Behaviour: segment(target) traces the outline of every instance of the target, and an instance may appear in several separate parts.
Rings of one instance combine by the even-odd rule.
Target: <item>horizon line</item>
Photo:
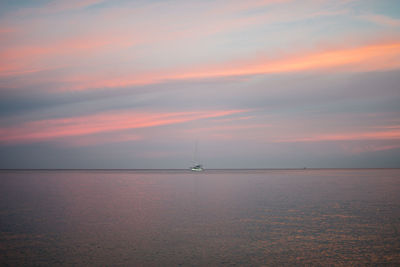
[[[189,167],[186,169],[180,168],[0,168],[0,171],[190,171]],[[314,167],[308,168],[309,167],[302,168],[299,167],[295,168],[211,168],[203,170],[205,171],[216,171],[223,170],[221,171],[238,170],[236,171],[245,170],[363,170],[386,169],[400,169],[400,167],[318,167],[312,168]]]

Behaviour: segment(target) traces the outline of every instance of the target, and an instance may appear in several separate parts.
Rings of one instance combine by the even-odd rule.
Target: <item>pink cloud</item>
[[[144,128],[182,123],[195,120],[220,117],[243,112],[245,110],[223,110],[221,111],[204,111],[186,112],[164,113],[131,112],[109,113],[105,113],[79,117],[65,118],[28,122],[21,125],[5,128],[0,128],[0,143],[28,143],[40,141],[44,141],[64,137],[79,136],[140,128]]]
[[[345,149],[352,154],[358,154],[370,152],[384,151],[396,149],[400,148],[400,144],[391,144],[387,145],[377,144],[367,144],[365,145],[358,145],[348,146],[344,146]]]
[[[400,129],[393,130],[380,131],[370,132],[357,132],[337,134],[327,134],[311,135],[307,137],[303,137],[285,138],[275,139],[274,143],[275,142],[313,142],[336,141],[342,141],[365,140],[396,140],[400,139]]]
[[[105,36],[101,35],[95,36],[91,36],[86,36],[76,37],[42,45],[17,45],[13,47],[0,50],[0,57],[1,61],[0,66],[0,75],[3,76],[28,73],[33,69],[49,69],[50,67],[34,67],[37,65],[41,66],[47,57],[51,61],[58,56],[69,55],[87,57],[102,50],[113,48],[114,49],[131,46],[138,42],[131,37],[123,36],[117,36],[111,35]],[[52,62],[51,68],[58,68],[59,64],[55,65]]]
[[[0,25],[0,37],[2,37],[12,33],[16,32],[16,29],[11,27],[1,27]]]

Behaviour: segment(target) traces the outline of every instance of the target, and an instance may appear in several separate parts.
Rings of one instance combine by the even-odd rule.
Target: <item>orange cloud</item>
[[[79,136],[100,133],[126,130],[130,129],[151,127],[182,123],[200,119],[221,117],[237,113],[244,112],[244,110],[229,110],[225,111],[209,111],[187,112],[163,113],[148,113],[134,112],[106,113],[80,117],[66,118],[28,122],[18,126],[0,129],[0,143],[28,143],[53,139],[63,137]]]
[[[241,62],[216,66],[209,66],[190,71],[183,71],[177,70],[173,72],[162,72],[146,73],[136,77],[131,75],[112,77],[104,79],[102,74],[92,75],[83,75],[79,77],[71,77],[66,80],[74,82],[76,86],[69,89],[81,90],[92,88],[120,87],[159,83],[176,80],[218,78],[224,77],[254,75],[274,73],[279,73],[305,71],[369,71],[384,70],[396,68],[400,68],[400,42],[387,43],[363,46],[359,47],[294,55],[290,57],[274,60],[261,60]]]
[[[308,70],[316,70],[337,67],[347,67],[347,69],[354,69],[360,71],[371,70],[371,66],[364,66],[365,63],[377,60],[380,64],[372,68],[379,69],[383,69],[395,67],[400,67],[400,61],[393,65],[390,60],[394,57],[400,57],[400,42],[386,44],[372,45],[355,48],[318,52],[310,54],[293,56],[289,58],[272,61],[255,62],[251,63],[246,67],[238,68],[215,69],[214,71],[204,72],[185,73],[175,77],[179,79],[194,78],[198,78],[215,77],[241,75],[250,75],[274,73],[288,72]]]
[[[122,36],[89,36],[87,37],[76,37],[53,43],[42,45],[18,46],[3,50],[0,54],[0,58],[5,62],[20,59],[30,61],[39,56],[44,56],[66,54],[74,54],[80,52],[93,52],[110,45],[117,47],[129,46],[135,43],[134,39]]]

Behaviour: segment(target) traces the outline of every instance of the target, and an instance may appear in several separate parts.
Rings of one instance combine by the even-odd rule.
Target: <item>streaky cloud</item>
[[[166,113],[144,112],[135,111],[115,112],[91,115],[87,116],[52,119],[48,120],[42,120],[29,122],[14,126],[5,128],[0,128],[0,142],[4,144],[23,143],[28,143],[49,140],[62,137],[87,135],[104,132],[108,132],[151,127],[182,123],[202,119],[221,117],[238,113],[244,112],[244,110],[220,110],[210,111],[200,111],[180,112]]]
[[[363,140],[400,140],[400,129],[396,129],[392,130],[386,130],[371,132],[368,131],[366,132],[340,133],[336,134],[329,134],[311,135],[308,137],[300,137],[290,138],[276,139],[275,142],[312,142],[335,141],[340,141]]]
[[[86,77],[82,76],[80,81],[77,76],[70,81],[76,82],[76,87],[69,88],[73,90],[81,90],[99,88],[106,88],[121,87],[161,83],[173,80],[190,80],[237,76],[258,75],[276,73],[283,73],[309,71],[340,72],[348,71],[359,72],[392,70],[400,68],[400,42],[389,42],[391,43],[376,44],[352,48],[348,48],[308,53],[303,54],[299,53],[292,56],[274,60],[270,60],[264,59],[251,61],[228,63],[221,65],[210,65],[206,67],[198,68],[192,71],[178,70],[168,73],[148,73],[133,79],[128,76],[124,76],[106,79],[102,79],[100,74]]]

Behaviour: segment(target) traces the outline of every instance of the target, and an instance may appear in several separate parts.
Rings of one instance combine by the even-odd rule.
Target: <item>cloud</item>
[[[279,139],[275,139],[274,143],[275,142],[314,142],[337,141],[344,141],[367,140],[400,140],[400,129],[393,129],[395,130],[390,130],[367,132],[353,132],[347,133],[329,134],[325,134],[311,135],[307,137],[283,138]]]
[[[66,63],[64,57],[75,57],[87,58],[92,56],[97,53],[108,50],[115,50],[131,46],[138,42],[138,41],[131,37],[123,36],[116,36],[112,34],[105,35],[77,36],[76,37],[63,40],[59,40],[56,42],[37,45],[16,45],[12,47],[0,50],[0,58],[2,62],[0,64],[0,76],[12,76],[44,70],[50,70],[68,66],[71,64]]]
[[[392,150],[400,148],[400,144],[365,144],[363,145],[345,145],[343,146],[345,150],[352,154],[358,154],[374,152],[383,151]]]
[[[358,17],[360,18],[379,25],[393,27],[399,27],[400,25],[400,21],[399,19],[395,19],[390,17],[378,14],[365,14],[367,15],[362,15]]]
[[[20,125],[4,128],[0,128],[0,142],[4,144],[23,143],[27,143],[50,140],[63,137],[79,136],[116,131],[120,131],[132,129],[144,128],[182,123],[195,120],[221,117],[238,113],[244,112],[244,110],[218,110],[216,111],[198,111],[184,112],[166,113],[144,112],[129,111],[116,113],[104,113],[86,116],[35,121],[24,123]]]
[[[24,17],[29,16],[40,16],[52,14],[56,14],[61,12],[72,11],[76,11],[82,9],[101,3],[108,1],[106,0],[53,0],[43,5],[34,7],[23,8],[12,14],[14,16]]]
[[[162,83],[173,80],[200,79],[288,72],[295,72],[311,70],[342,68],[361,71],[382,70],[399,67],[398,52],[388,43],[379,43],[375,45],[379,53],[367,51],[371,44],[354,48],[349,44],[343,44],[341,49],[321,49],[313,51],[307,46],[308,52],[304,52],[303,46],[290,27],[278,27],[279,33],[268,38],[264,37],[266,32],[270,34],[277,25],[298,21],[303,22],[311,18],[319,18],[347,14],[347,9],[343,9],[345,1],[308,1],[299,8],[294,1],[270,0],[234,1],[228,5],[223,1],[208,3],[193,1],[177,1],[182,5],[173,5],[169,2],[147,2],[136,4],[125,2],[117,4],[108,1],[105,8],[59,16],[41,16],[37,11],[55,12],[80,9],[106,1],[97,0],[77,1],[52,1],[46,5],[28,9],[33,15],[17,23],[14,18],[7,18],[4,23],[9,25],[5,29],[16,27],[19,33],[0,47],[0,77],[11,78],[13,87],[24,87],[29,86],[42,88],[51,83],[52,90],[82,90],[100,88],[122,87]],[[305,40],[319,38],[308,24],[302,26],[301,37]],[[284,52],[270,43],[279,43],[283,45],[292,42],[291,46]],[[41,70],[47,70],[44,74],[39,73],[35,78],[24,76]],[[56,76],[50,71],[62,69]],[[247,42],[242,36],[250,37]],[[326,35],[333,40],[337,37]],[[6,87],[12,84],[6,81]],[[372,60],[375,64],[369,64]]]
[[[305,53],[304,54],[298,53],[295,55],[273,60],[264,59],[248,60],[241,62],[226,63],[222,65],[212,65],[199,67],[190,71],[186,70],[182,70],[148,73],[136,76],[134,74],[130,75],[115,77],[103,78],[105,75],[100,74],[88,76],[69,77],[65,80],[76,84],[70,89],[81,90],[98,88],[134,86],[139,85],[160,83],[177,80],[190,80],[255,75],[275,73],[283,73],[307,71],[326,71],[330,72],[351,71],[361,72],[366,71],[388,70],[400,67],[400,42],[387,43],[370,45],[353,48],[347,48],[317,52]]]
[[[197,67],[192,67],[192,70],[184,69],[171,69],[155,71],[139,71],[135,73],[124,74],[111,72],[89,73],[85,71],[79,74],[66,74],[59,77],[54,77],[54,82],[59,82],[62,90],[84,90],[88,89],[121,87],[145,85],[163,83],[171,81],[234,77],[268,74],[273,73],[283,73],[313,71],[336,72],[351,71],[355,72],[380,71],[400,68],[400,42],[390,42],[350,48],[335,49],[317,52],[299,53],[276,59],[261,59],[238,61],[221,64],[214,64]],[[67,53],[76,50],[89,51],[108,44],[100,41],[93,40],[89,42],[81,41],[67,42],[57,48],[51,48],[52,51],[60,53],[63,51]],[[3,55],[6,58],[14,54],[27,56],[33,54],[37,56],[44,51],[50,51],[45,48],[29,49]],[[42,69],[28,69],[23,72],[18,73],[12,65],[7,70],[7,63],[0,67],[0,75],[17,74],[39,71]],[[52,77],[45,77],[45,81],[51,81]],[[126,44],[126,40],[122,40],[121,45]]]

